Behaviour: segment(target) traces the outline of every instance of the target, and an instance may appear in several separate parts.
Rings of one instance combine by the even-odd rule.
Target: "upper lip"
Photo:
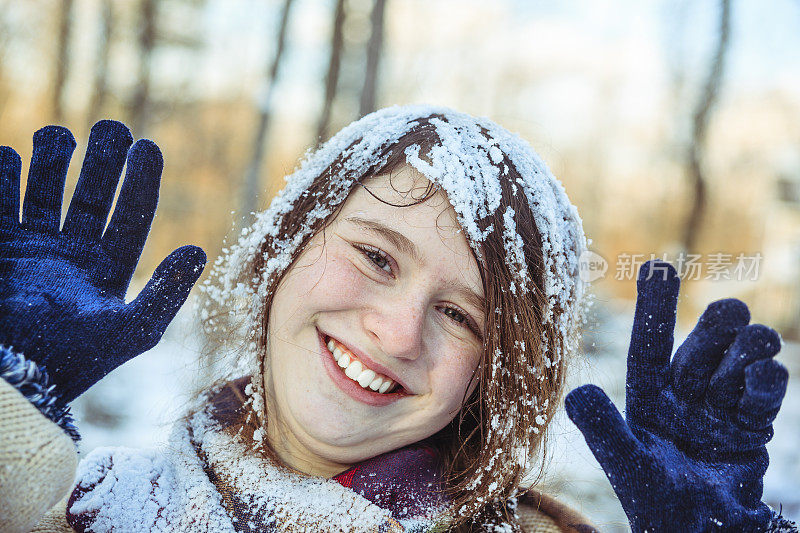
[[[391,379],[403,387],[403,388],[407,393],[411,394],[411,390],[404,381],[399,378],[394,372],[382,365],[376,362],[360,349],[342,341],[338,338],[325,332],[320,331],[324,339],[326,337],[334,340],[343,346],[361,361],[370,369]]]

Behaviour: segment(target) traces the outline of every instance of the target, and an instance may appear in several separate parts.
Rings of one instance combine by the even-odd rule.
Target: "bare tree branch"
[[[8,45],[11,41],[14,34],[14,25],[7,17],[6,10],[7,2],[0,2],[0,118],[2,118],[6,103],[10,95],[6,81],[5,72],[5,61]]]
[[[700,233],[701,227],[707,204],[707,180],[702,165],[706,150],[707,138],[707,129],[711,110],[717,101],[723,74],[724,65],[729,46],[731,5],[729,0],[720,0],[719,31],[717,45],[714,53],[705,85],[693,113],[693,125],[691,142],[687,155],[687,174],[693,190],[693,200],[685,227],[683,238],[683,246],[685,251],[690,252],[694,250]]]
[[[289,16],[293,0],[284,0],[279,26],[276,49],[265,82],[265,87],[259,101],[259,120],[254,140],[252,156],[245,175],[242,200],[242,215],[244,220],[248,220],[250,216],[258,207],[259,179],[264,156],[265,143],[272,114],[272,99],[284,53]]]
[[[70,56],[69,52],[73,18],[73,0],[60,0],[59,4],[58,21],[58,34],[54,76],[52,98],[52,109],[54,121],[58,123],[63,121],[64,116],[63,109],[63,103],[64,91],[68,74],[69,60]]]
[[[87,113],[90,125],[99,119],[103,109],[107,95],[108,83],[108,72],[111,40],[111,36],[113,29],[113,17],[114,19],[112,0],[102,0],[101,23],[97,38],[97,46],[95,60],[94,83],[94,88]]]
[[[370,113],[376,109],[377,76],[383,44],[384,18],[386,0],[375,0],[371,14],[371,33],[367,48],[367,53],[364,83],[360,101],[360,117]]]
[[[340,68],[343,43],[343,28],[345,17],[345,11],[344,0],[337,0],[334,14],[334,18],[330,49],[329,65],[326,80],[324,103],[319,119],[316,138],[318,142],[323,142],[327,137],[333,103],[336,93]]]
[[[152,55],[156,38],[156,21],[157,9],[156,0],[141,0],[140,7],[140,24],[138,40],[139,54],[139,74],[131,105],[131,124],[135,137],[145,136],[149,117]]]

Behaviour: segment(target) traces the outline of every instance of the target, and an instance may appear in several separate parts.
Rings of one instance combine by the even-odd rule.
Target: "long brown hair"
[[[566,310],[549,306],[545,291],[545,270],[541,237],[527,198],[514,185],[522,178],[507,154],[493,163],[504,169],[500,206],[477,224],[488,233],[482,242],[471,248],[479,264],[486,303],[482,355],[475,377],[478,381],[473,393],[464,399],[462,409],[450,424],[426,441],[439,450],[445,466],[444,485],[452,504],[444,518],[449,529],[468,531],[488,522],[514,523],[506,503],[516,495],[529,459],[543,446],[545,430],[555,411],[562,392],[564,358],[560,357],[572,344],[564,330],[553,325]],[[431,119],[446,120],[443,116],[434,115],[421,119],[395,142],[384,147],[376,166],[353,170],[342,153],[322,171],[279,222],[278,235],[293,235],[309,218],[309,213],[321,205],[329,204],[332,197],[345,197],[370,176],[390,173],[405,164],[407,148],[417,145],[423,155],[441,142]],[[276,290],[288,268],[284,268],[269,278],[256,333],[260,360],[260,376],[253,380],[253,387],[263,387],[262,378],[268,363],[267,336],[271,306]],[[514,209],[517,234],[521,237],[524,265],[510,264],[506,250],[503,214],[508,208]],[[266,238],[261,244],[247,279],[257,280],[268,259],[278,253],[273,239]],[[327,217],[313,220],[310,230],[291,255],[292,264],[311,238],[330,224],[342,206],[342,201]],[[245,436],[253,434],[267,419],[264,412],[242,421]],[[337,190],[342,174],[355,171],[346,190]],[[524,287],[518,273],[521,268],[528,271]],[[439,189],[432,185],[420,202]]]

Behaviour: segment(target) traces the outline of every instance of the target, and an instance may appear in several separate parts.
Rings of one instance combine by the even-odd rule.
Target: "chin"
[[[322,410],[312,413],[294,413],[294,419],[300,426],[301,431],[294,433],[304,446],[310,451],[319,456],[331,461],[350,464],[359,462],[406,445],[405,443],[374,437],[374,426],[372,430],[365,428],[363,420],[356,421],[339,412],[334,414],[330,411]]]
[[[307,433],[308,442],[304,442],[305,446],[317,455],[330,461],[347,464],[354,464],[394,449],[390,444],[388,450],[379,445],[382,444],[371,439],[355,438],[356,434],[343,432],[341,425],[337,428],[329,427],[322,428],[318,427]]]

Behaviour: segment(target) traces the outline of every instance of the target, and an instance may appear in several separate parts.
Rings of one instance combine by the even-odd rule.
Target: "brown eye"
[[[478,327],[467,313],[461,311],[459,308],[445,306],[439,308],[442,314],[444,315],[454,322],[456,322],[459,326],[469,330],[481,341],[483,337]]]
[[[354,245],[375,267],[388,274],[393,274],[388,256],[381,250],[377,248],[369,247],[365,245]]]
[[[457,322],[462,324],[466,322],[467,320],[466,316],[454,308],[447,307],[443,309],[444,314],[449,317],[453,320]]]
[[[377,266],[382,269],[386,269],[388,266],[388,262],[386,258],[375,252],[367,251],[365,253],[370,260]]]

